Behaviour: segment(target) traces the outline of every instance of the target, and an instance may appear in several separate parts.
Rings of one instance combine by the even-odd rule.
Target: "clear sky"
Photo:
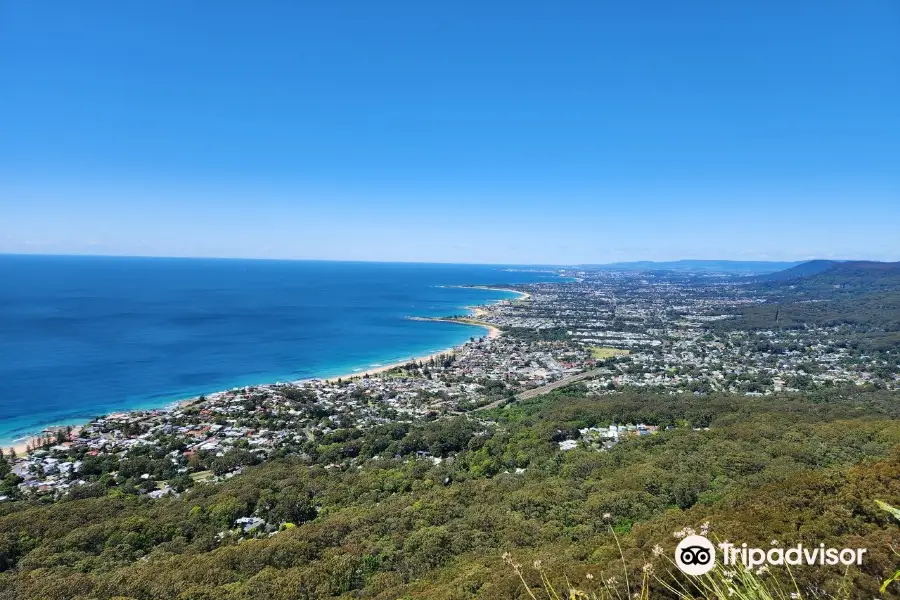
[[[900,259],[900,3],[896,0],[692,0],[456,2],[344,0],[333,2],[244,1],[0,1],[0,252],[308,258],[557,264],[675,258],[798,259],[813,257]]]

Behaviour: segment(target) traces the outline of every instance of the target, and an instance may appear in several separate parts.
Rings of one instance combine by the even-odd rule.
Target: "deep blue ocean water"
[[[553,279],[552,274],[514,271],[490,266],[337,262],[0,255],[0,443],[4,444],[50,425],[77,423],[105,413],[134,408],[161,407],[178,400],[242,385],[339,375],[449,348],[486,332],[480,327],[409,320],[407,316],[440,316],[465,313],[465,307],[515,296],[506,292],[456,287],[460,285],[518,283]]]

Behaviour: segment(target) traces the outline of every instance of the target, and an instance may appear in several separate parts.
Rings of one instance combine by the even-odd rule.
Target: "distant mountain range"
[[[759,281],[791,283],[805,287],[824,287],[853,289],[900,288],[900,262],[851,261],[812,260],[784,270],[758,276]]]
[[[813,260],[779,272],[746,278],[751,290],[755,288],[765,302],[743,306],[737,319],[724,321],[721,326],[748,329],[799,328],[811,326],[828,326],[845,325],[853,328],[851,333],[844,333],[845,341],[872,351],[896,351],[900,346],[900,262],[850,261]]]
[[[580,269],[591,270],[620,271],[673,271],[685,273],[714,273],[725,274],[754,275],[772,273],[782,271],[803,265],[800,261],[788,262],[764,261],[701,260],[678,260],[676,261],[646,261],[624,262],[590,265],[577,265]]]
[[[767,281],[788,280],[811,276],[826,271],[839,263],[839,261],[827,260],[812,260],[775,272],[761,275],[758,279]]]

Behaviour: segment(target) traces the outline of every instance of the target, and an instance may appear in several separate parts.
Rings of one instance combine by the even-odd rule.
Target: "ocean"
[[[165,406],[175,401],[237,386],[347,374],[452,347],[486,333],[486,329],[456,324],[409,320],[408,316],[445,316],[466,313],[466,307],[516,296],[507,292],[453,286],[503,284],[556,280],[552,273],[516,271],[499,266],[350,262],[0,255],[0,442],[5,446],[47,426],[82,422],[99,415],[122,410]]]

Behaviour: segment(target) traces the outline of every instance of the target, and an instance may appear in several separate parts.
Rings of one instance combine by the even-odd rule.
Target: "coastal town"
[[[160,497],[179,494],[190,487],[226,480],[270,457],[290,454],[311,457],[328,468],[350,469],[358,462],[362,431],[449,418],[468,419],[474,428],[491,426],[490,412],[569,385],[583,385],[588,394],[601,395],[637,388],[672,394],[730,393],[740,396],[763,396],[827,386],[853,385],[887,389],[900,388],[896,365],[865,353],[853,344],[851,325],[750,329],[730,326],[739,308],[761,302],[757,290],[739,278],[691,277],[560,269],[558,282],[505,286],[520,297],[470,309],[467,314],[438,318],[472,328],[473,338],[451,351],[340,378],[274,383],[215,392],[163,409],[108,414],[83,425],[49,430],[31,440],[26,447],[4,452],[9,467],[0,487],[0,502],[35,496],[54,500],[98,482],[120,493]],[[654,435],[660,429],[653,423],[611,423],[571,433],[556,441],[560,452],[581,448],[604,452],[624,438]],[[452,460],[452,454],[439,449],[387,447],[377,450],[383,455],[411,460]],[[261,523],[249,522],[235,525],[253,530]]]

